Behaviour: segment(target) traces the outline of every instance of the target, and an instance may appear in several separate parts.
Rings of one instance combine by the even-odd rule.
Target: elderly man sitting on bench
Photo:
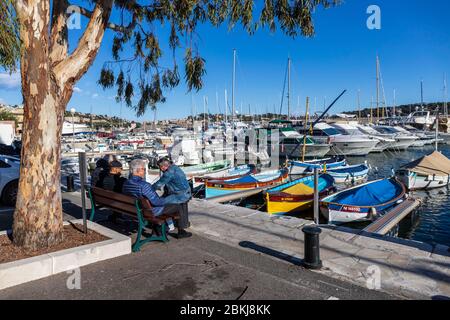
[[[181,216],[184,212],[184,211],[180,204],[169,203],[166,199],[158,196],[151,184],[145,181],[145,167],[146,163],[142,159],[137,159],[130,162],[130,178],[124,183],[122,193],[137,198],[145,197],[149,200],[152,206],[152,210],[155,216],[165,214],[180,213]],[[182,218],[177,223],[178,233],[177,238],[186,238],[191,236],[192,234],[184,230],[187,226],[185,223],[187,219]],[[158,233],[160,231],[154,230]]]

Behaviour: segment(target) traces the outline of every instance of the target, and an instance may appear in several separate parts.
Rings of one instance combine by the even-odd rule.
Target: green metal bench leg
[[[91,204],[91,212],[89,220],[92,221],[93,221],[95,213],[95,202],[92,195],[91,190],[89,187],[88,191]]]
[[[140,202],[136,201],[136,205],[138,220],[138,231],[136,239],[133,245],[132,246],[132,251],[134,252],[138,252],[143,244],[153,241],[161,241],[165,243],[169,241],[169,240],[166,235],[166,223],[162,224],[161,228],[162,234],[161,236],[154,236],[148,237],[142,240],[141,239],[143,232],[144,227],[148,225],[147,221],[143,219],[142,212],[140,208],[139,203]]]

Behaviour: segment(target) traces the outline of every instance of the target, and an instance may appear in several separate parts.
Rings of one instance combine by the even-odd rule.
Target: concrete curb
[[[106,228],[88,220],[88,228],[111,239],[104,241],[42,255],[2,264],[0,264],[0,290],[28,282],[51,276],[63,272],[71,270],[90,264],[113,258],[131,253],[131,239],[128,237]],[[80,219],[68,222],[64,222],[64,226],[70,223],[81,224],[84,222]],[[0,235],[7,234],[8,231],[1,231]]]

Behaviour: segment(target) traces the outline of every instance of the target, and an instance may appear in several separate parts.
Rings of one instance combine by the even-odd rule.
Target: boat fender
[[[374,220],[374,217],[375,219],[377,215],[377,211],[376,208],[372,207],[369,210],[369,212],[367,216],[368,219],[370,220]]]

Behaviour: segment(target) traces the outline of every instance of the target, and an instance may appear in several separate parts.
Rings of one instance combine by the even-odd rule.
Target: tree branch
[[[70,5],[67,0],[57,0],[53,2],[52,19],[51,33],[50,40],[50,49],[49,47],[51,66],[53,66],[67,58],[68,50],[68,33],[66,21],[67,21],[66,15],[67,9]]]
[[[70,56],[59,63],[55,66],[54,71],[61,89],[71,89],[74,83],[81,78],[90,66],[98,53],[111,12],[113,0],[99,0],[96,5],[91,15],[88,25],[75,50]]]
[[[132,30],[135,28],[136,24],[136,19],[134,11],[133,14],[132,20],[128,26],[118,25],[111,22],[107,23],[106,27],[114,31],[124,33],[127,31]],[[93,12],[87,9],[80,6],[79,5],[80,12],[84,17],[91,18],[93,13]],[[63,0],[66,1],[68,0]]]

